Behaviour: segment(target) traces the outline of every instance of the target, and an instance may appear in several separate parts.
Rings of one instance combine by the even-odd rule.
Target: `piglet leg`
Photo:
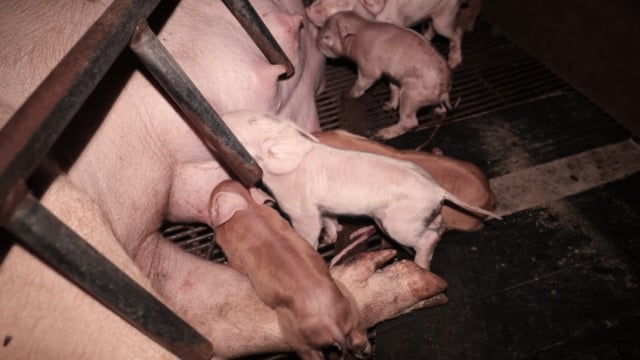
[[[383,104],[383,109],[386,110],[393,110],[397,109],[399,101],[399,99],[400,89],[398,85],[393,83],[389,83],[390,97],[388,101]]]
[[[425,231],[421,239],[418,240],[415,246],[415,256],[414,260],[416,264],[428,271],[430,268],[430,263],[437,244],[444,230],[442,223],[442,215],[438,215]]]
[[[456,68],[462,61],[461,42],[462,44],[463,30],[458,26],[457,26],[455,13],[447,13],[440,16],[434,17],[432,21],[436,32],[447,38],[450,42],[449,45],[448,64],[450,69]]]
[[[338,220],[334,217],[322,216],[322,226],[324,230],[324,236],[323,243],[328,244],[332,244],[336,242],[338,236],[338,232],[342,230],[342,226],[339,224]]]
[[[416,98],[416,93],[419,93],[418,87],[412,83],[407,84],[403,84],[399,91],[399,115],[400,119],[398,123],[380,130],[376,133],[376,137],[379,137],[383,139],[390,139],[396,137],[405,133],[418,125],[418,122],[416,113],[422,104],[420,99]]]
[[[314,249],[318,249],[320,234],[322,230],[322,222],[321,215],[317,212],[311,210],[300,215],[299,214],[295,216],[291,214],[290,215],[292,219],[292,226],[300,236],[308,242]]]

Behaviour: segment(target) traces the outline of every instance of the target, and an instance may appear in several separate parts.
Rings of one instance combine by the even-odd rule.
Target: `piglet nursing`
[[[331,219],[338,215],[372,217],[383,231],[399,243],[416,249],[415,263],[428,270],[433,252],[443,230],[441,211],[444,202],[448,201],[471,212],[498,218],[494,213],[469,205],[441,187],[428,172],[413,163],[375,154],[339,149],[321,144],[310,134],[304,132],[290,121],[262,113],[248,112],[236,112],[223,115],[223,119],[263,169],[263,181],[273,193],[281,208],[290,216],[292,224],[296,231],[316,248],[324,219]]]
[[[436,113],[442,117],[450,106],[449,93],[451,86],[451,78],[450,71],[444,59],[431,44],[416,32],[390,24],[366,20],[353,12],[340,12],[330,16],[318,34],[317,45],[320,51],[329,58],[346,57],[358,64],[358,77],[348,96],[359,97],[383,75],[390,79],[390,99],[383,105],[386,110],[399,108],[399,123],[380,130],[376,135],[384,139],[396,137],[417,126],[418,122],[416,113],[423,106],[437,106]]]
[[[371,352],[364,328],[360,328],[358,311],[351,294],[342,284],[332,279],[326,264],[316,251],[303,240],[275,210],[254,200],[247,189],[237,182],[228,180],[219,184],[212,193],[210,213],[217,240],[227,256],[230,266],[247,274],[258,296],[270,307],[276,311],[280,327],[284,337],[294,350],[304,359],[324,359],[320,348],[335,345],[344,352],[348,349],[359,355]],[[266,199],[267,195],[257,190],[253,198]]]

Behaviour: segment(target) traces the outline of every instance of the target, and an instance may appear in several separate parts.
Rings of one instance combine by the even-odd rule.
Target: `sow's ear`
[[[248,204],[245,198],[237,193],[226,191],[222,191],[214,195],[212,199],[210,207],[210,215],[213,227],[220,226],[226,222],[238,211],[246,210],[248,208]]]
[[[306,137],[299,135],[278,136],[268,139],[263,143],[262,147],[264,166],[267,171],[276,175],[280,175],[288,173],[296,169],[302,161],[304,157],[313,148],[313,143]]]
[[[375,15],[379,14],[384,8],[386,4],[387,0],[360,0],[360,1],[365,8],[366,9],[370,12]]]

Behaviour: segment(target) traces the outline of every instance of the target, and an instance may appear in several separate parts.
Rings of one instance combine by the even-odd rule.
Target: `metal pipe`
[[[295,73],[295,68],[255,10],[248,0],[223,0],[224,3],[267,58],[271,64],[281,64],[285,66],[286,70],[285,79],[290,77]]]
[[[13,192],[18,182],[28,177],[38,165],[81,106],[122,51],[128,44],[138,20],[149,16],[161,0],[116,0],[74,46],[0,131],[0,199],[0,216],[6,216],[11,213],[10,204],[16,204],[20,201],[4,201],[9,198],[17,196]]]
[[[145,65],[150,72],[182,111],[188,123],[198,135],[210,151],[218,153],[233,172],[239,177],[243,184],[249,187],[254,185],[262,178],[262,171],[255,161],[234,135],[162,44],[144,20],[141,20],[131,41],[130,47]]]
[[[122,317],[149,337],[182,359],[210,359],[214,353],[211,343],[177,315],[123,272],[47,210],[31,195],[26,195],[15,210],[4,226],[17,237],[32,251],[51,266],[57,269],[78,286]]]

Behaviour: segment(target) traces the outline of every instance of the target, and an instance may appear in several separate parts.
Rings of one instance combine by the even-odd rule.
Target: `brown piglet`
[[[317,252],[297,234],[277,211],[264,203],[268,196],[257,189],[248,190],[236,181],[228,180],[219,184],[211,194],[210,213],[217,241],[224,251],[231,267],[246,274],[259,297],[263,302],[276,311],[280,327],[286,340],[302,359],[323,359],[322,348],[335,345],[344,353],[348,349],[358,356],[369,353],[372,349],[366,336],[366,329],[360,327],[359,314],[352,295],[342,284],[332,279],[327,265]]]
[[[417,111],[424,106],[437,106],[434,110],[438,116],[443,116],[450,107],[449,95],[451,84],[450,69],[442,56],[424,37],[412,30],[387,23],[367,20],[361,17],[352,11],[335,13],[324,24],[317,36],[317,46],[324,55],[331,58],[345,57],[357,63],[358,67],[358,78],[347,95],[358,98],[380,78],[384,75],[389,81],[391,98],[383,105],[386,110],[399,108],[399,122],[391,126],[378,131],[375,136],[387,139],[401,135],[418,125]]]

